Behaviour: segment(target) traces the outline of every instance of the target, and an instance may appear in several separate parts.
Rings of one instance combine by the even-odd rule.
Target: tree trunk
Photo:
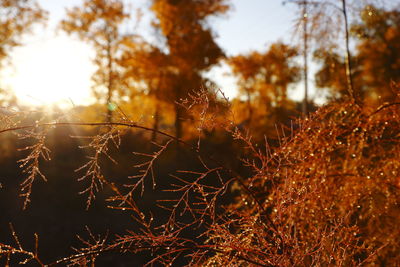
[[[302,111],[303,111],[303,115],[306,116],[308,113],[308,18],[307,1],[304,1],[303,10],[303,41],[304,41],[303,45],[304,45],[303,49],[304,49],[303,53],[304,67],[303,71],[304,79],[304,95]]]
[[[113,61],[111,47],[111,39],[110,37],[107,41],[107,66],[108,70],[107,85],[107,97],[106,101],[107,101],[106,105],[107,109],[107,115],[106,122],[112,122],[113,112],[114,106],[112,102],[113,86]]]
[[[361,106],[359,95],[357,91],[355,91],[353,80],[352,72],[351,51],[350,53],[349,38],[348,20],[347,11],[346,0],[342,0],[342,10],[344,18],[345,33],[346,55],[346,69],[347,83],[348,91],[350,96],[357,105]]]
[[[157,131],[159,130],[160,112],[160,106],[158,100],[157,99],[156,108],[153,117],[153,129],[156,130],[152,132],[152,141],[155,142],[157,141]]]
[[[247,96],[247,100],[248,116],[247,123],[250,127],[252,119],[253,115],[253,109],[251,103],[251,95],[249,90],[246,90]]]
[[[175,130],[175,134],[178,139],[181,139],[183,134],[182,123],[182,115],[184,114],[183,109],[179,104],[175,103],[175,124],[174,122]]]

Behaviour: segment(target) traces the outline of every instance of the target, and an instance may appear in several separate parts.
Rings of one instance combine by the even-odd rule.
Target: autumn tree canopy
[[[239,78],[239,94],[247,98],[248,121],[252,121],[253,117],[254,109],[263,110],[264,115],[270,113],[271,107],[282,107],[286,105],[288,100],[288,89],[289,85],[299,81],[300,77],[300,68],[295,60],[298,54],[297,49],[282,43],[276,43],[271,45],[269,49],[265,52],[253,52],[247,55],[240,55],[229,58],[227,62],[232,68],[233,74]]]
[[[153,119],[153,128],[158,130],[161,122],[165,116],[166,110],[161,110],[162,103],[173,104],[170,102],[173,97],[172,92],[174,77],[175,77],[171,71],[173,67],[169,65],[170,61],[168,55],[157,46],[143,40],[143,38],[136,36],[131,36],[125,43],[121,61],[121,65],[124,69],[123,73],[124,79],[128,84],[128,87],[135,88],[131,91],[130,100],[134,102],[135,96],[139,93],[141,98],[149,98],[152,107]],[[156,138],[155,133],[153,133],[153,140]]]
[[[0,0],[0,69],[4,60],[8,57],[12,49],[22,44],[21,39],[24,34],[30,32],[35,24],[45,21],[47,13],[39,6],[36,0]],[[0,103],[7,103],[16,102],[15,98],[11,92],[0,87]]]
[[[21,39],[22,35],[30,31],[36,23],[45,21],[46,13],[38,4],[36,0],[1,0],[0,3],[0,60],[4,59],[14,47],[21,45]]]
[[[152,24],[156,30],[164,40],[164,45],[161,46],[168,58],[168,63],[163,73],[171,78],[171,95],[169,102],[174,105],[175,113],[175,130],[178,137],[183,136],[182,119],[184,115],[184,110],[178,102],[187,97],[188,92],[199,89],[205,84],[206,80],[202,74],[224,57],[224,53],[215,41],[215,37],[210,25],[208,22],[210,17],[221,15],[226,13],[229,9],[229,0],[191,0],[187,1],[177,0],[153,0],[151,8],[155,15],[156,19]]]
[[[379,9],[372,6],[366,6],[361,12],[360,21],[351,26],[352,37],[356,40],[356,45],[353,59],[352,70],[354,86],[360,92],[360,96],[369,102],[378,103],[394,99],[396,93],[391,86],[391,82],[398,83],[400,72],[399,50],[400,30],[399,32],[400,13],[395,10],[389,10]],[[343,96],[346,94],[345,71],[345,65],[344,58],[337,51],[337,49],[325,50],[321,49],[314,52],[314,58],[322,64],[315,77],[317,87],[330,89],[333,96]]]
[[[363,88],[366,93],[372,100],[387,101],[392,99],[397,95],[391,87],[391,82],[400,83],[400,12],[397,10],[387,10],[375,8],[374,6],[366,6],[361,13],[361,23],[353,25],[352,29],[358,38],[357,47],[357,58],[361,68],[361,76]]]
[[[81,39],[91,44],[96,49],[96,55],[94,62],[98,68],[93,77],[97,89],[95,92],[100,99],[105,98],[105,102],[107,106],[107,120],[111,122],[112,116],[112,112],[115,108],[114,99],[117,89],[121,86],[117,61],[122,40],[124,40],[120,27],[125,20],[129,18],[129,14],[125,10],[122,0],[85,0],[81,7],[77,7],[67,10],[66,18],[61,23],[61,28],[69,34],[75,34]]]
[[[313,56],[315,61],[321,65],[315,74],[315,85],[319,88],[329,88],[329,91],[332,98],[338,97],[339,98],[347,95],[346,71],[344,59],[342,55],[332,49],[333,50],[329,51],[322,49],[318,49],[320,50],[315,51]],[[353,79],[357,78],[354,74],[355,64],[353,64]]]

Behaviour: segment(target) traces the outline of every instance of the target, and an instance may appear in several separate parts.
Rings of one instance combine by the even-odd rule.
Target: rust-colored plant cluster
[[[66,264],[73,266],[93,266],[98,258],[107,253],[144,255],[148,260],[147,265],[258,266],[364,266],[368,265],[393,266],[400,264],[398,237],[400,233],[399,221],[400,160],[400,104],[396,102],[382,106],[374,111],[363,109],[349,102],[328,104],[313,114],[295,123],[293,129],[280,132],[279,147],[270,147],[266,138],[264,145],[252,142],[251,137],[230,121],[220,124],[243,148],[241,152],[243,167],[249,170],[248,175],[239,174],[208,152],[204,152],[199,141],[195,146],[158,130],[146,128],[131,122],[93,123],[76,123],[101,128],[98,135],[90,138],[86,148],[94,152],[78,171],[83,171],[82,181],[88,186],[81,192],[88,195],[88,208],[102,189],[108,192],[108,206],[129,214],[133,218],[132,227],[122,234],[105,233],[98,235],[87,228],[88,239],[79,236],[82,246],[71,255],[52,262],[41,259],[38,252],[39,238],[35,233],[35,247],[32,252],[24,247],[11,224],[11,232],[15,244],[0,243],[0,257],[4,257],[7,265],[16,256],[22,263],[35,262],[42,266],[54,266]],[[117,181],[102,173],[102,158],[115,161],[110,154],[111,147],[120,145],[119,137],[128,129],[138,129],[153,131],[164,137],[154,153],[149,154],[136,151],[134,155],[145,159],[135,164],[139,171],[123,181]],[[43,122],[32,126],[7,124],[0,132],[17,132],[22,137],[35,139],[34,144],[25,148],[30,153],[19,161],[27,177],[21,184],[21,194],[25,199],[25,207],[35,190],[36,176],[43,176],[39,169],[41,160],[50,160],[50,151],[46,145],[46,132],[51,128],[75,124],[58,122]],[[177,170],[168,177],[157,177],[156,162],[165,153],[174,148],[180,153],[186,149],[200,162],[201,169]],[[154,208],[144,207],[141,200],[150,194],[155,198]],[[206,117],[207,111],[198,106],[202,112]],[[153,212],[162,207],[163,213]],[[197,104],[202,103],[196,94]],[[197,105],[189,105],[189,110]],[[199,125],[205,125],[201,119]]]
[[[353,104],[333,103],[322,108],[310,117],[300,122],[297,132],[292,136],[285,138],[278,149],[257,152],[253,149],[252,157],[245,161],[254,171],[254,175],[247,179],[247,184],[254,197],[250,197],[240,194],[235,204],[228,208],[230,216],[225,220],[224,235],[217,229],[212,236],[213,243],[235,247],[236,252],[258,261],[261,265],[284,266],[352,266],[372,264],[395,265],[399,263],[398,253],[399,245],[397,238],[400,229],[396,226],[399,210],[399,139],[398,104],[386,105],[374,112],[362,110]],[[228,258],[217,255],[208,262],[222,264],[231,263]]]

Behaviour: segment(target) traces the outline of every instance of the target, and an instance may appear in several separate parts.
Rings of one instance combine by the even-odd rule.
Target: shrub
[[[200,129],[219,127],[240,144],[241,168],[234,168],[202,147],[202,138],[193,143],[178,139],[167,133],[156,131],[164,139],[152,147],[158,148],[153,152],[134,152],[142,160],[135,164],[139,171],[128,178],[116,178],[103,173],[103,166],[111,161],[122,160],[115,149],[121,146],[121,137],[129,134],[126,129],[156,130],[144,127],[127,120],[111,123],[38,122],[32,126],[9,122],[0,132],[16,132],[20,137],[34,139],[34,143],[25,147],[28,155],[19,162],[27,177],[21,185],[21,194],[25,200],[25,205],[29,204],[33,185],[39,177],[46,178],[39,169],[43,160],[50,160],[50,151],[45,143],[51,127],[80,126],[100,127],[96,135],[78,138],[85,141],[84,148],[92,152],[78,170],[82,175],[80,179],[86,186],[81,193],[87,196],[88,209],[100,193],[108,197],[105,206],[129,214],[133,220],[131,226],[122,234],[104,233],[98,236],[87,227],[87,238],[79,237],[81,244],[72,255],[52,261],[41,259],[38,250],[39,237],[35,235],[34,249],[27,249],[19,240],[17,232],[10,226],[14,242],[0,243],[0,254],[9,262],[14,257],[22,262],[35,262],[41,265],[73,265],[85,266],[101,262],[101,256],[110,252],[114,255],[139,254],[148,260],[147,264],[222,266],[314,266],[399,265],[399,216],[400,116],[399,103],[388,104],[373,112],[347,102],[328,104],[309,116],[295,123],[296,129],[280,132],[279,147],[270,147],[266,137],[264,145],[254,144],[249,136],[228,119],[214,123],[206,108],[208,103],[206,97],[194,96],[192,105],[204,115],[199,124]],[[174,170],[168,178],[160,175],[158,160],[171,163],[186,160],[188,169]]]

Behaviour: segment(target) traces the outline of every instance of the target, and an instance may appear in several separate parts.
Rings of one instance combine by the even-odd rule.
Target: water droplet
[[[115,103],[111,103],[111,102],[107,104],[107,108],[111,111],[115,111],[117,109],[117,105]]]

